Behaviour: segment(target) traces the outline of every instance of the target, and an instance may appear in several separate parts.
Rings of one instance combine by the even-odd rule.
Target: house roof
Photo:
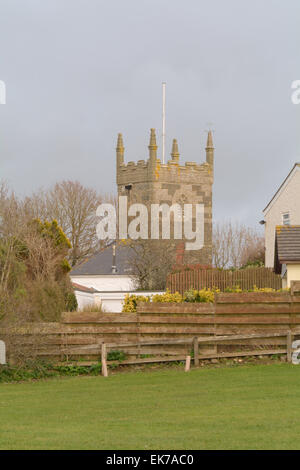
[[[283,264],[294,263],[300,263],[300,225],[296,225],[292,226],[287,225],[283,226],[276,226],[275,247],[275,271],[279,273]]]
[[[73,268],[70,273],[71,277],[73,276],[92,275],[130,275],[131,271],[128,265],[128,261],[130,256],[132,256],[132,252],[128,246],[124,246],[116,245],[116,264],[117,270],[114,274],[112,271],[113,259],[113,248],[111,244],[94,255]]]
[[[273,203],[281,193],[292,177],[294,175],[295,171],[300,170],[300,163],[295,163],[292,169],[287,176],[270,201],[267,205],[263,210],[263,213],[266,214],[271,207]]]

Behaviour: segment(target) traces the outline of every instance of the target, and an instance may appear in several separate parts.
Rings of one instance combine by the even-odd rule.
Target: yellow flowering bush
[[[224,292],[230,293],[234,293],[253,292],[261,292],[270,293],[274,292],[275,293],[286,292],[290,290],[290,289],[287,288],[283,289],[278,289],[278,290],[271,288],[267,287],[263,288],[259,288],[255,285],[254,284],[253,288],[247,290],[243,290],[238,286],[229,287],[224,289]]]
[[[128,313],[132,312],[136,312],[137,303],[138,301],[143,302],[149,302],[150,300],[150,296],[146,296],[131,294],[133,295],[127,294],[125,297],[123,304],[122,312]]]
[[[152,302],[161,303],[159,302],[170,303],[179,303],[183,302],[183,298],[181,294],[179,292],[171,293],[168,288],[164,294],[156,294],[152,296]]]
[[[254,292],[276,292],[276,290],[272,288],[259,288],[255,285],[254,284],[253,291]]]
[[[132,294],[133,295],[127,294],[125,297],[123,304],[122,312],[128,313],[131,312],[136,312],[137,302],[149,302],[151,301],[157,303],[166,302],[170,302],[179,303],[183,301],[183,297],[177,292],[173,294],[168,290],[163,294],[155,294],[151,296],[147,296]]]
[[[243,291],[240,287],[240,286],[236,285],[238,286],[229,287],[225,288],[224,291],[226,293],[242,293]]]
[[[124,300],[122,312],[136,312],[137,302],[171,303],[179,303],[183,302],[198,303],[213,303],[215,298],[215,294],[221,292],[219,288],[212,288],[197,290],[192,288],[185,292],[183,296],[178,292],[172,293],[168,290],[162,294],[155,294],[151,296],[145,296],[133,294],[127,294]],[[224,292],[231,293],[254,292],[278,292],[287,291],[290,289],[283,289],[277,290],[270,288],[259,288],[255,286],[251,289],[244,291],[238,286],[234,286],[225,289]]]
[[[206,303],[210,303],[214,302],[214,297],[216,292],[219,292],[219,289],[203,289],[199,290],[191,289],[187,291],[186,291],[183,298],[184,302],[195,302]]]

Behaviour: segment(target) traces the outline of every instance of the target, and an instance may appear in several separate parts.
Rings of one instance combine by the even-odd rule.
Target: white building
[[[122,312],[123,302],[126,295],[134,293],[137,295],[149,295],[163,292],[148,292],[136,291],[135,283],[131,275],[128,259],[132,252],[130,248],[111,245],[102,250],[80,264],[73,269],[70,274],[71,279],[78,304],[78,309],[82,309],[88,305],[101,305],[106,312]]]
[[[275,238],[276,226],[287,225],[300,225],[300,163],[296,163],[282,184],[264,210],[265,236],[265,266],[274,268],[274,258],[275,254],[274,250],[275,246]]]

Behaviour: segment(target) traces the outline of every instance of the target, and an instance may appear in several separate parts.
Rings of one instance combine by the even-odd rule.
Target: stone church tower
[[[171,159],[164,165],[157,156],[157,148],[155,130],[151,129],[148,160],[140,160],[136,163],[131,161],[126,164],[124,162],[124,148],[122,134],[118,135],[116,154],[117,166],[116,170],[118,191],[118,196],[128,196],[128,205],[135,203],[142,203],[149,207],[153,203],[159,204],[166,203],[170,205],[177,203],[181,205],[186,204],[204,204],[204,247],[200,250],[185,251],[182,262],[206,265],[212,265],[212,194],[214,159],[214,150],[211,130],[208,132],[206,150],[206,159],[205,163],[187,162],[181,165],[177,141],[173,140]]]

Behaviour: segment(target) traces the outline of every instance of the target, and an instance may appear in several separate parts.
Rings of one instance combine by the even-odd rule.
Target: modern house
[[[300,281],[300,225],[296,226],[282,225],[284,226],[277,226],[275,233],[275,254],[274,269],[277,274],[281,274],[283,279],[283,287],[288,287],[289,289],[291,285],[291,281]]]
[[[77,300],[79,310],[89,305],[101,305],[104,310],[120,312],[122,309],[122,303],[125,297],[128,292],[134,291],[134,282],[130,275],[130,270],[127,266],[128,248],[124,247],[120,248],[113,244],[102,250],[80,264],[73,269],[70,274],[71,279]]]
[[[78,308],[82,309],[88,305],[101,305],[104,311],[117,313],[122,311],[123,302],[126,295],[135,293],[137,295],[150,295],[154,293],[163,293],[161,292],[154,292],[136,291],[135,283],[132,276],[130,267],[128,262],[131,252],[129,247],[112,244],[111,245],[97,253],[77,266],[71,271],[70,276],[78,304]]]
[[[268,204],[263,211],[264,215],[264,221],[261,222],[265,224],[265,266],[273,268],[274,266],[274,258],[275,254],[274,250],[275,246],[275,235],[277,226],[281,226],[300,225],[300,163],[296,163]]]
[[[131,271],[128,263],[128,259],[130,255],[130,248],[112,244],[94,255],[73,268],[70,274],[72,282],[77,283],[77,284],[103,292],[112,291],[129,291],[134,290],[134,283],[131,275]]]

